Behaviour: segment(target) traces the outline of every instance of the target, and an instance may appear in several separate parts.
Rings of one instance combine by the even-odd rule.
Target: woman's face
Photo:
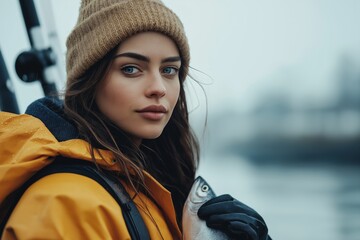
[[[179,96],[180,88],[179,76],[178,74],[181,64],[179,52],[174,42],[166,36],[159,33],[151,32],[144,32],[133,36],[122,42],[115,53],[115,57],[104,79],[99,85],[96,95],[96,102],[101,112],[107,116],[111,121],[128,134],[136,143],[140,144],[142,139],[153,139],[159,137],[170,118]]]

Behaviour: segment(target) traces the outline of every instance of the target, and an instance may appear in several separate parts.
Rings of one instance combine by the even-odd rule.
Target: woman
[[[190,57],[188,44],[182,24],[176,15],[159,0],[82,0],[78,21],[67,41],[67,84],[63,103],[47,98],[39,100],[30,105],[24,115],[1,113],[0,153],[2,157],[0,168],[1,189],[0,198],[3,208],[10,194],[25,182],[35,173],[49,164],[61,161],[64,157],[68,160],[93,162],[108,175],[115,176],[124,186],[136,205],[152,239],[181,239],[181,221],[183,205],[194,180],[196,167],[198,163],[198,144],[190,128],[183,84],[188,71]],[[129,233],[119,205],[101,185],[89,178],[74,173],[58,173],[46,176],[32,184],[24,193],[6,223],[2,239],[130,239]],[[262,218],[254,211],[228,195],[224,195],[211,200],[199,210],[199,216],[205,220],[209,226],[223,231],[235,239],[267,239],[267,228]]]

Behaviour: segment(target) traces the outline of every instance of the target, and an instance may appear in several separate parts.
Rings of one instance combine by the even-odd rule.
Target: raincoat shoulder
[[[119,205],[105,189],[94,180],[80,175],[69,173],[57,173],[45,177],[37,181],[26,190],[11,215],[6,225],[1,239],[41,239],[45,238],[56,239],[130,239]],[[90,161],[89,144],[80,139],[71,139],[59,141],[41,120],[33,116],[25,114],[19,115],[1,112],[0,117],[0,215],[1,217],[1,207],[10,194],[18,188],[35,173],[52,162],[57,155],[86,161]],[[175,212],[170,193],[148,173],[144,172],[145,180],[153,198],[148,198],[145,194],[141,193],[134,198],[134,202],[143,218],[145,223],[148,228],[151,239],[181,239],[181,233],[176,222]],[[110,170],[121,170],[111,160],[112,154],[106,151],[100,150],[95,157],[101,166]],[[135,195],[127,183],[122,183],[131,196]]]

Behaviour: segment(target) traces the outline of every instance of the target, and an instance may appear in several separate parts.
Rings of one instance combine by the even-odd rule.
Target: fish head
[[[183,240],[220,240],[226,240],[230,239],[222,232],[218,230],[212,229],[207,226],[205,220],[200,219],[197,214],[200,207],[209,200],[217,196],[215,194],[210,186],[203,178],[199,176],[195,180],[189,194],[184,206],[182,220]]]
[[[189,200],[196,209],[200,208],[200,206],[209,200],[215,197],[216,196],[214,192],[208,183],[200,176],[198,176],[195,180],[193,185],[190,191],[188,200]]]

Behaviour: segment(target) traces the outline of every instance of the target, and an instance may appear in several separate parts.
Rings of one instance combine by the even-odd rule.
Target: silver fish
[[[203,178],[199,176],[196,179],[191,189],[184,206],[183,211],[182,223],[183,231],[183,240],[229,240],[230,238],[224,233],[220,231],[210,228],[206,226],[206,222],[198,217],[197,213],[200,207],[206,202],[216,196],[214,192],[209,185]]]

